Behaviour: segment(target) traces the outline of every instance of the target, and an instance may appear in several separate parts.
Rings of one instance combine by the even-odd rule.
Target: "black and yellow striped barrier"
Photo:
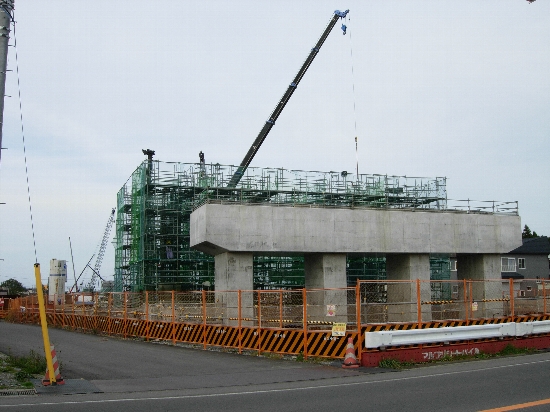
[[[451,300],[438,300],[436,301],[422,301],[421,304],[431,305],[450,304],[455,303],[459,303],[459,302]]]

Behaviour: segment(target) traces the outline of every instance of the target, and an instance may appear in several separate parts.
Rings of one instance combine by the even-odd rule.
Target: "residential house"
[[[546,236],[533,238],[524,238],[522,246],[515,249],[506,254],[501,256],[502,297],[510,296],[510,288],[509,279],[514,279],[513,286],[515,296],[529,298],[540,296],[543,292],[541,283],[541,279],[550,279],[550,239]],[[457,263],[456,256],[450,256],[451,279],[457,280]]]
[[[501,274],[503,279],[513,278],[516,279],[550,279],[550,239],[545,236],[533,238],[523,238],[523,245],[511,251],[507,254],[501,257]]]

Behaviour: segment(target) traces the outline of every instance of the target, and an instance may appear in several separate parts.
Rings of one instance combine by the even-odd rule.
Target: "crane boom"
[[[105,229],[98,253],[96,261],[93,269],[92,270],[92,276],[87,288],[89,290],[93,292],[97,276],[101,278],[100,274],[100,270],[103,258],[105,252],[109,237],[110,232],[113,224],[115,220],[115,208],[113,208]]]
[[[343,11],[336,10],[321,36],[311,51],[293,80],[288,87],[285,93],[273,111],[261,130],[228,184],[227,188],[235,188],[241,179],[249,165],[281,113],[303,77],[338,20],[341,18],[345,18],[349,10]],[[342,27],[345,35],[345,26]]]

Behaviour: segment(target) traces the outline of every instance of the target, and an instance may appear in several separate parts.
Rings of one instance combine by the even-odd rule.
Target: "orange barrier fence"
[[[348,338],[352,337],[356,350],[362,347],[363,333],[372,331],[468,325],[550,319],[547,302],[548,281],[541,280],[525,281],[503,280],[467,281],[387,281],[359,281],[356,287],[339,289],[293,290],[158,292],[75,293],[66,295],[64,303],[50,302],[47,306],[48,323],[53,326],[111,335],[196,344],[204,347],[217,346],[262,352],[336,358],[344,358]],[[27,323],[38,323],[38,305],[36,295],[14,300],[10,306],[8,320]]]

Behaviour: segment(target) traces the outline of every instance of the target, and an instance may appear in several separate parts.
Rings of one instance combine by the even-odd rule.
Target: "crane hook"
[[[347,34],[346,33],[347,26],[344,24],[342,24],[341,28],[343,32],[343,35]]]

